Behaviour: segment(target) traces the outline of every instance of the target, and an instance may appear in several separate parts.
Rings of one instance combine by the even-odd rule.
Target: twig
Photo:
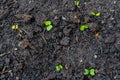
[[[1,57],[7,54],[3,53],[1,55],[0,53],[0,57]]]

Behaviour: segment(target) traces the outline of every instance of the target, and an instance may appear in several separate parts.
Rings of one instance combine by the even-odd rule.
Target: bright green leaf
[[[18,25],[12,25],[11,29],[12,27],[12,30],[14,30],[19,28]]]
[[[80,1],[74,1],[74,5],[77,6],[80,4]]]
[[[94,12],[89,13],[94,16],[97,14]]]
[[[49,21],[45,21],[44,23],[46,27],[47,26],[51,25],[52,22],[48,20]]]
[[[63,67],[62,65],[58,65],[57,67],[56,65],[56,71],[59,71],[64,68]]]
[[[96,16],[99,17],[101,15],[99,11],[97,14],[96,12]]]
[[[89,70],[87,69],[84,70],[84,75],[88,75],[89,74]]]
[[[81,25],[80,28],[81,31],[83,31],[89,28],[87,23],[86,25],[85,23],[85,25]]]
[[[53,27],[54,26],[50,25],[49,26],[48,25],[46,29],[48,30],[46,31],[50,31]]]
[[[18,29],[18,25],[14,25],[16,26],[16,29]]]
[[[95,70],[94,69],[90,69],[90,75],[93,76],[95,75]]]

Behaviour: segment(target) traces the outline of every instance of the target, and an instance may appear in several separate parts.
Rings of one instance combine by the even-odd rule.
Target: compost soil
[[[80,0],[80,4],[77,6],[74,5],[74,0],[0,0],[0,80],[120,80],[120,0]],[[43,23],[47,20],[52,20],[53,29],[51,31],[47,31]],[[91,69],[91,68],[95,69],[95,75],[93,76],[87,75],[86,77],[84,74],[84,69]],[[88,24],[90,28],[84,31],[80,31],[79,26],[84,24]],[[90,13],[92,11],[101,13],[100,17],[91,16]],[[63,66],[63,69],[59,72],[55,70],[55,67],[60,64]],[[16,30],[12,30],[11,25],[18,25],[20,27]]]

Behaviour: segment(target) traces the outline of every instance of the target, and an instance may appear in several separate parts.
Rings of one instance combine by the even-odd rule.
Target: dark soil
[[[80,4],[77,8],[73,4],[74,0],[0,0],[0,80],[120,80],[120,0],[80,0]],[[45,30],[44,21],[47,20],[52,20],[53,29],[49,32]],[[84,76],[84,69],[87,68],[87,69],[94,68],[95,70],[95,76],[91,77],[92,76]],[[83,32],[79,30],[79,26],[88,23],[90,28]],[[98,17],[94,17],[90,15],[90,11],[100,12],[102,16]],[[21,34],[18,30],[11,30],[11,26],[15,24],[19,24],[19,29],[23,31]],[[63,69],[59,72],[55,71],[55,66],[59,64],[63,65]],[[94,34],[99,33],[97,37]]]

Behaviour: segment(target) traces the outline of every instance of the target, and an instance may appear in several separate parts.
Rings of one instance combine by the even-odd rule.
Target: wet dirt
[[[120,80],[120,0],[81,0],[79,6],[77,7],[73,4],[75,0],[0,0],[0,80]],[[44,20],[52,20],[53,29],[50,31],[46,31],[44,24]],[[84,69],[88,69],[95,68],[95,76],[84,76]],[[81,32],[78,27],[84,24],[89,24],[89,29]],[[101,17],[95,17],[90,15],[90,11],[101,12]],[[55,67],[60,64],[63,65],[63,69],[59,72],[55,71]],[[18,30],[12,30],[11,26],[16,24],[20,25]]]

